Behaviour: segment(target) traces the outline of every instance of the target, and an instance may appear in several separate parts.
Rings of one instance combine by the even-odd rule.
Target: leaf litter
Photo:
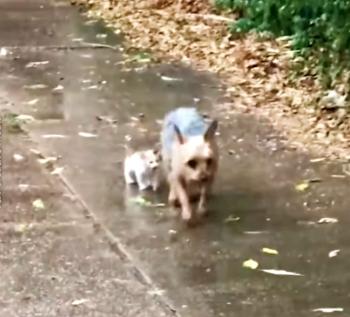
[[[45,206],[42,200],[41,199],[38,199],[34,200],[32,204],[35,209],[37,210],[41,210],[45,209]]]
[[[243,262],[243,267],[248,268],[254,270],[258,268],[259,267],[259,263],[256,261],[252,259],[250,259]]]
[[[24,156],[20,154],[15,153],[13,156],[14,161],[16,162],[20,162],[24,160]]]
[[[49,64],[49,61],[38,61],[36,62],[30,62],[27,64],[26,64],[25,68],[36,68],[36,67]]]
[[[336,218],[328,217],[324,217],[318,220],[319,225],[320,224],[331,224],[338,223],[338,219]]]
[[[154,203],[148,200],[141,196],[137,196],[137,197],[130,198],[129,201],[130,202],[137,205],[148,207],[163,207],[167,206],[163,203]]]
[[[340,250],[338,249],[334,250],[333,250],[328,253],[328,257],[331,258],[335,257],[339,254]]]
[[[324,308],[318,308],[311,310],[314,312],[332,313],[337,312],[343,312],[344,310],[344,309],[340,307],[336,307],[332,308],[330,307],[326,307]]]
[[[278,255],[279,253],[277,250],[265,247],[260,250],[264,253],[272,255]]]
[[[269,269],[261,269],[261,271],[269,274],[283,276],[303,276],[302,274],[294,272],[287,271],[285,270]]]
[[[85,138],[97,138],[97,135],[92,133],[86,132],[79,132],[78,135]]]
[[[140,61],[159,60],[182,62],[190,64],[199,70],[210,71],[218,74],[228,88],[235,88],[226,91],[226,97],[231,98],[245,112],[253,111],[270,119],[271,123],[287,136],[291,145],[302,149],[306,145],[315,152],[322,152],[326,156],[333,158],[344,157],[350,153],[350,146],[348,140],[350,136],[350,120],[345,120],[335,129],[331,128],[341,109],[336,109],[335,113],[319,111],[317,101],[322,90],[320,84],[310,75],[306,74],[292,81],[289,70],[299,60],[294,58],[290,48],[290,38],[280,38],[262,41],[259,36],[253,33],[237,39],[233,38],[228,32],[227,27],[235,18],[233,14],[227,13],[216,15],[210,1],[185,0],[181,1],[169,0],[145,0],[135,1],[121,0],[117,1],[103,0],[75,0],[74,4],[86,4],[90,10],[86,14],[94,20],[102,18],[118,33],[123,33],[127,52],[138,50],[151,52],[152,57],[139,56],[134,58]],[[216,110],[220,112],[231,113],[237,108],[218,104]]]

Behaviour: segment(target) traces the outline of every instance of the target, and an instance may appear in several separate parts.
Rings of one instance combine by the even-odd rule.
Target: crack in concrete
[[[3,46],[1,47],[9,51],[14,50],[34,50],[38,51],[53,50],[76,50],[97,49],[108,49],[118,51],[122,49],[118,46],[113,46],[105,44],[99,43],[93,43],[85,42],[81,44],[83,45],[58,45],[26,46]]]
[[[129,252],[117,236],[114,235],[104,224],[100,222],[95,214],[87,204],[80,196],[77,192],[74,187],[71,183],[64,175],[60,174],[59,177],[65,187],[76,199],[76,200],[90,217],[94,224],[99,227],[102,232],[105,236],[110,246],[112,251],[118,255],[122,260],[131,264],[130,269],[133,274],[138,281],[145,286],[155,289],[156,288],[156,284],[147,273],[143,271]],[[177,317],[181,317],[178,312],[176,308],[170,303],[169,299],[162,295],[155,294],[154,296],[160,304],[164,307],[168,309]]]

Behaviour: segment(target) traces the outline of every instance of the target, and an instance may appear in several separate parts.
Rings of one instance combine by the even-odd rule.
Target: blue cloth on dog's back
[[[165,148],[167,152],[170,152],[175,133],[174,129],[174,125],[176,125],[184,137],[189,137],[193,136],[202,135],[206,132],[207,127],[208,127],[201,114],[197,110],[196,108],[192,108],[180,107],[167,114],[164,120],[162,135],[162,144],[163,148]]]

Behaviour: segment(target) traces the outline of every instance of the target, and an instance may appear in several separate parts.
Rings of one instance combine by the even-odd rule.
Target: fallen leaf
[[[224,223],[227,223],[236,222],[240,220],[240,217],[236,217],[232,215],[228,216],[224,221]]]
[[[37,98],[35,99],[33,99],[27,102],[27,106],[28,105],[32,106],[38,103],[39,99]]]
[[[118,120],[110,118],[111,117],[103,116],[96,116],[96,119],[100,121],[104,121],[111,124],[115,124],[119,121]]]
[[[297,184],[295,187],[296,190],[301,192],[304,191],[309,188],[309,183],[307,182],[302,182],[304,183]]]
[[[14,228],[15,232],[22,233],[28,228],[28,225],[26,224],[15,224]]]
[[[330,313],[337,312],[343,312],[344,310],[344,309],[340,307],[336,307],[334,308],[320,308],[314,309],[311,311],[316,312]]]
[[[57,86],[51,90],[54,92],[61,91],[65,88],[61,85],[59,85]]]
[[[98,85],[92,85],[86,88],[85,89],[89,90],[98,89],[99,88]]]
[[[58,167],[54,169],[51,173],[51,175],[60,175],[64,169],[64,167]]]
[[[162,208],[160,207],[164,207],[167,205],[164,203],[155,203],[157,204],[152,204],[153,207],[157,207]]]
[[[79,134],[78,132],[79,136],[87,138],[96,138],[97,136],[98,135],[86,132],[79,132]]]
[[[29,185],[27,184],[20,184],[18,185],[19,189],[23,192],[26,191],[29,187]]]
[[[43,84],[34,84],[32,85],[25,85],[24,88],[30,90],[35,90],[44,89],[48,87],[47,85]]]
[[[49,64],[49,61],[38,61],[36,62],[30,62],[27,64],[26,64],[25,68],[30,68],[37,67],[42,65],[46,65]]]
[[[266,247],[265,246],[262,250],[263,253],[274,255],[278,255],[279,253],[277,250],[268,248]]]
[[[322,157],[320,158],[311,159],[310,162],[312,163],[316,163],[321,162],[326,160],[326,158],[324,157]]]
[[[152,203],[149,201],[148,201],[144,198],[140,196],[130,199],[130,202],[134,203],[138,205],[145,206],[152,206]]]
[[[44,209],[45,207],[45,206],[42,200],[40,199],[36,199],[32,204],[35,209],[40,210]]]
[[[107,34],[103,33],[99,34],[98,35],[97,33],[96,38],[101,39],[105,39],[107,36]]]
[[[161,79],[164,81],[182,81],[182,80],[181,78],[177,78],[165,76],[161,76]]]
[[[38,156],[41,156],[42,155],[40,151],[36,149],[31,148],[29,151],[34,154]]]
[[[148,294],[158,296],[162,296],[165,292],[165,290],[159,289],[156,289],[148,291]]]
[[[49,139],[54,138],[67,138],[67,136],[58,134],[46,134],[41,136],[43,137],[41,138],[48,138],[46,139],[51,138]]]
[[[337,250],[333,250],[329,252],[328,256],[329,258],[336,257],[340,251],[338,248]]]
[[[338,221],[338,219],[337,218],[325,217],[318,220],[319,225],[320,224],[327,223],[337,223]]]
[[[55,162],[59,159],[56,157],[47,157],[45,158],[37,159],[37,160],[40,164],[45,165],[49,163]]]
[[[284,276],[303,276],[303,275],[299,273],[291,272],[283,270],[269,269],[264,269],[260,270],[262,271],[269,274]]]
[[[24,160],[24,156],[23,156],[19,154],[14,154],[13,157],[16,162],[20,162]]]
[[[253,270],[257,269],[259,265],[258,262],[254,261],[256,260],[250,259],[248,261],[247,259],[244,263],[243,261],[243,267],[253,269]]]
[[[0,57],[4,57],[8,55],[8,50],[6,48],[2,47],[1,49],[0,47]]]
[[[24,122],[29,121],[33,121],[35,120],[33,116],[29,115],[22,114],[17,116],[16,115],[16,119],[17,119]]]
[[[86,303],[90,301],[87,299],[77,299],[79,300],[75,300],[72,302],[72,306],[78,306]]]

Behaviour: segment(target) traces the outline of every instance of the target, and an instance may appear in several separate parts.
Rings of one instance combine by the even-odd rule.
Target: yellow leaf
[[[32,204],[35,209],[40,210],[45,208],[45,206],[42,200],[40,199],[36,199]]]
[[[304,191],[309,188],[309,184],[308,182],[305,182],[301,183],[295,186],[295,188],[296,190],[301,192]]]
[[[279,253],[277,250],[264,247],[262,250],[263,253],[274,255],[278,255]]]
[[[258,262],[254,261],[256,260],[250,259],[248,261],[247,259],[244,263],[243,261],[243,267],[253,269],[253,270],[257,269],[259,265]]]

